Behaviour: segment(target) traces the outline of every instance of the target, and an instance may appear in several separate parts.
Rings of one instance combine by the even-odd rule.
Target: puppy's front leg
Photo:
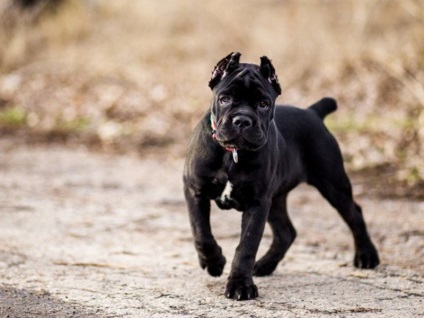
[[[198,253],[199,261],[200,265],[203,269],[207,268],[208,273],[212,276],[219,276],[222,274],[226,261],[225,257],[222,254],[222,249],[217,243],[211,232],[210,219],[210,201],[208,198],[198,194],[195,190],[185,187],[184,191],[188,206],[190,222],[195,243],[195,247]]]
[[[263,233],[270,205],[263,204],[257,207],[249,209],[245,212],[243,212],[242,221],[242,231],[239,245],[237,247],[235,256],[233,260],[231,272],[228,281],[225,294],[227,298],[230,298],[238,300],[248,300],[258,297],[258,290],[252,279],[256,255]]]

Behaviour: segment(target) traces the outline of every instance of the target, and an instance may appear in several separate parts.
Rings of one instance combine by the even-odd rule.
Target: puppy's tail
[[[323,119],[329,114],[333,112],[337,109],[337,103],[335,99],[327,97],[325,97],[309,107],[309,109],[313,110],[321,119]]]

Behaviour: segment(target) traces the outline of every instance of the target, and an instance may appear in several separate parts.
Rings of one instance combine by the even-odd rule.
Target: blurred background
[[[246,0],[240,1],[152,0],[0,0],[0,136],[16,143],[62,143],[66,145],[81,145],[97,150],[124,153],[137,151],[142,155],[158,155],[179,158],[184,156],[191,131],[203,112],[207,110],[211,94],[207,85],[211,72],[217,61],[232,51],[240,51],[244,62],[259,63],[259,56],[266,55],[273,60],[283,91],[278,102],[306,107],[324,96],[332,96],[338,100],[339,110],[326,119],[326,123],[339,140],[349,171],[368,184],[380,194],[424,198],[424,0]]]

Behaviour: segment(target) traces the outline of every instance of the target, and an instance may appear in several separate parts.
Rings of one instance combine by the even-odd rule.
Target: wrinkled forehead
[[[239,68],[222,81],[222,85],[220,85],[219,94],[229,94],[237,96],[244,96],[248,97],[272,95],[272,88],[265,78],[262,75],[259,70],[259,66],[252,64],[240,64]]]

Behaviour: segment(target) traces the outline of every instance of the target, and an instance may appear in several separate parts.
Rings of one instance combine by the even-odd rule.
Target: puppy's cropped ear
[[[262,56],[264,57],[261,57],[260,71],[263,76],[267,79],[274,89],[277,94],[280,95],[282,91],[274,68],[270,60],[266,56]]]
[[[209,82],[209,87],[212,89],[226,76],[232,72],[239,66],[239,62],[241,54],[237,52],[233,52],[227,56],[218,62],[218,63],[213,70],[211,79]]]

